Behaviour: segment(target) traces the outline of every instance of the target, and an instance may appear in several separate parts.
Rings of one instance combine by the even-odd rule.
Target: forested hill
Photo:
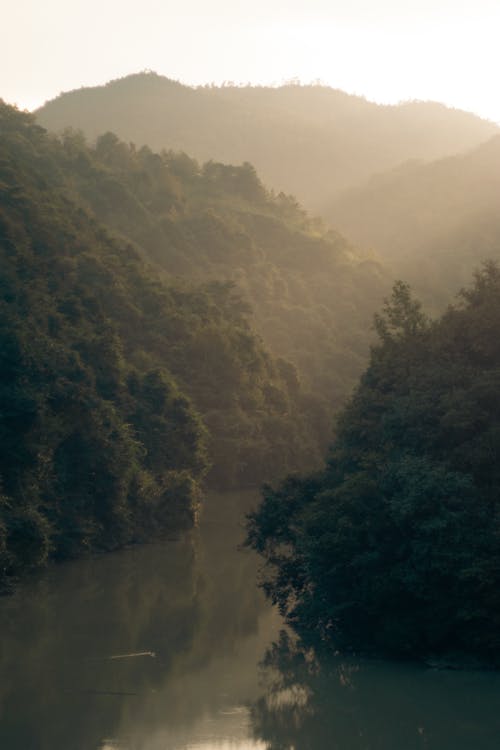
[[[211,159],[232,163],[251,162],[267,184],[275,189],[293,193],[310,209],[321,212],[338,191],[364,181],[373,173],[389,169],[409,159],[435,159],[473,147],[497,133],[498,127],[471,114],[430,102],[413,102],[395,106],[382,106],[325,86],[284,85],[276,88],[243,86],[204,87],[192,88],[153,73],[141,73],[113,81],[104,86],[85,88],[62,94],[37,112],[38,122],[55,132],[69,126],[80,128],[92,140],[105,131],[112,131],[125,140],[157,149],[168,148],[185,151],[201,161]]]
[[[370,335],[368,321],[388,283],[382,269],[375,261],[362,260],[343,239],[310,219],[292,198],[267,192],[249,164],[233,167],[211,162],[202,166],[185,155],[128,146],[108,132],[90,147],[78,131],[51,136],[29,116],[3,104],[0,108],[0,248],[2,269],[0,307],[1,366],[0,548],[3,572],[12,573],[54,557],[72,556],[86,550],[110,548],[193,523],[202,479],[221,488],[253,485],[316,465],[330,433],[332,413],[346,397],[366,357]],[[267,348],[253,327],[266,336]]]
[[[430,321],[403,282],[396,283],[392,295],[375,321],[380,338],[353,398],[342,413],[325,469],[321,474],[290,478],[275,491],[267,489],[263,504],[251,519],[249,540],[268,560],[266,589],[308,641],[315,635],[334,646],[417,659],[443,655],[455,662],[466,654],[494,666],[500,666],[500,347],[500,269],[489,262],[441,318]]]
[[[1,103],[0,112],[0,432],[2,451],[0,455],[0,586],[5,575],[42,564],[49,557],[66,557],[94,549],[108,549],[167,530],[191,525],[196,512],[200,483],[212,463],[209,480],[217,486],[249,485],[317,459],[318,431],[306,410],[307,402],[291,364],[273,359],[251,328],[248,312],[232,286],[218,281],[195,285],[158,277],[130,241],[112,235],[77,195],[76,163],[90,181],[100,179],[91,171],[92,155],[82,146],[77,153],[35,124],[33,118]],[[148,192],[149,173],[145,169],[129,173]],[[109,173],[107,185],[115,201],[120,188]],[[121,187],[123,217],[128,213],[125,182]],[[156,161],[149,151],[142,155],[154,174]]]
[[[76,197],[108,227],[134,241],[148,259],[168,274],[197,282],[218,281],[233,282],[252,311],[254,324],[273,354],[292,362],[298,372],[288,372],[291,384],[298,378],[315,395],[308,407],[322,423],[323,439],[328,439],[332,411],[340,405],[352,388],[366,360],[370,339],[370,319],[391,282],[378,262],[361,256],[338,234],[326,231],[322,224],[309,218],[292,197],[267,192],[250,163],[237,167],[211,162],[201,165],[184,154],[165,152],[156,154],[146,147],[139,149],[125,144],[109,133],[99,137],[94,147],[89,147],[81,135],[70,130],[61,137],[61,165]],[[205,341],[207,367],[217,367],[219,353]]]
[[[392,268],[395,274],[411,281],[429,303],[446,302],[453,290],[466,283],[473,269],[485,258],[500,257],[500,218],[498,210],[500,199],[500,137],[496,136],[477,148],[465,153],[427,164],[411,163],[373,178],[364,186],[345,193],[330,205],[327,217],[349,235],[353,240],[366,248],[373,248]]]

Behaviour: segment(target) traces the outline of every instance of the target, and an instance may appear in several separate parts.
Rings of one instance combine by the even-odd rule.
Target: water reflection
[[[410,666],[340,659],[319,660],[285,635],[279,639],[280,621],[255,586],[258,562],[251,553],[239,551],[242,509],[252,501],[250,496],[232,495],[211,498],[200,535],[59,567],[0,601],[0,749],[14,750],[498,750],[500,733],[500,678],[499,674],[435,672]],[[268,653],[260,675],[258,665],[268,648]]]
[[[209,508],[201,536],[128,550],[122,553],[60,566],[0,603],[0,747],[9,750],[94,750],[105,748],[143,750],[225,747],[260,747],[260,743],[250,741],[248,704],[257,698],[259,689],[256,665],[262,654],[263,645],[275,635],[277,620],[255,587],[256,561],[251,554],[238,551],[239,504],[247,504],[249,497],[221,498]]]
[[[500,739],[500,677],[499,673],[438,671],[412,665],[340,657],[320,658],[282,631],[279,641],[269,649],[265,661],[267,691],[254,705],[252,712],[253,734],[271,750],[414,750],[498,750]]]

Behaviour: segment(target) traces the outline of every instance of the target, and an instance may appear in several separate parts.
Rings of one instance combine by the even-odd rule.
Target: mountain
[[[452,290],[464,284],[483,259],[500,257],[500,220],[498,209],[500,202],[500,136],[495,136],[475,149],[427,164],[413,162],[374,177],[363,186],[346,192],[330,204],[327,217],[354,241],[363,247],[373,249],[397,274],[409,280],[429,302],[443,301]]]
[[[47,133],[30,115],[0,103],[0,345],[0,440],[0,557],[5,577],[56,559],[111,548],[193,524],[203,483],[222,489],[254,485],[316,466],[329,439],[334,411],[345,401],[366,359],[371,338],[369,320],[389,284],[381,264],[360,255],[342,237],[311,218],[292,197],[267,191],[250,163],[235,167],[210,161],[202,166],[185,154],[133,147],[107,132],[90,147],[81,133],[68,130],[60,137]]]
[[[91,141],[104,132],[112,131],[125,141],[159,150],[163,148],[185,151],[202,162],[210,159],[230,163],[252,162],[266,184],[277,190],[295,194],[309,209],[320,212],[339,191],[365,181],[373,173],[389,169],[411,158],[431,160],[476,146],[498,132],[497,126],[468,113],[430,102],[411,102],[395,106],[385,106],[324,86],[284,85],[276,88],[252,86],[211,86],[192,88],[153,73],[140,73],[110,82],[104,86],[85,88],[62,94],[36,112],[39,123],[55,132],[69,126],[81,129]]]
[[[126,177],[148,196],[148,178],[158,172],[155,156],[147,150],[140,155],[151,169],[123,170],[121,184],[103,167],[92,172],[93,154],[82,142],[61,142],[36,124],[33,117],[0,103],[0,405],[0,587],[13,575],[42,565],[48,558],[62,558],[108,549],[193,525],[205,474],[212,486],[253,485],[314,460],[318,450],[317,430],[306,409],[310,399],[303,393],[292,365],[271,355],[252,328],[251,313],[231,284],[207,279],[202,283],[179,281],[151,266],[143,249],[104,226],[80,192],[85,174],[87,194],[128,215]],[[167,200],[160,169],[155,198]]]
[[[74,195],[109,228],[132,241],[159,272],[198,283],[232,282],[252,312],[253,323],[273,354],[294,364],[297,373],[290,372],[291,383],[298,379],[323,403],[319,411],[326,420],[322,434],[327,441],[332,410],[338,407],[350,391],[366,359],[371,336],[368,323],[390,282],[382,266],[371,258],[359,255],[345,239],[310,218],[293,199],[283,194],[277,196],[267,191],[250,163],[237,167],[211,162],[201,165],[184,154],[169,152],[156,154],[147,147],[139,149],[124,143],[111,133],[99,137],[94,147],[89,147],[79,133],[67,132],[60,139]],[[319,410],[311,401],[309,410]],[[214,367],[215,357],[206,360]]]

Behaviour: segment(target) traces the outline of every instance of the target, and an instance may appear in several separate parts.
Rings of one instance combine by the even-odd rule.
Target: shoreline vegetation
[[[249,516],[247,544],[260,553],[265,560],[263,589],[305,641],[317,638],[333,647],[400,658],[455,660],[457,654],[496,667],[500,666],[500,510],[498,497],[500,456],[500,410],[498,406],[500,358],[497,335],[500,322],[500,269],[490,261],[439,320],[428,319],[406,285],[396,282],[390,299],[375,320],[379,341],[373,348],[369,365],[349,403],[339,416],[335,438],[323,471],[303,477],[290,477],[276,488],[266,487],[262,505]]]
[[[55,137],[36,124],[34,117],[2,103],[0,110],[0,250],[3,273],[0,284],[0,396],[2,453],[0,457],[0,574],[3,584],[22,571],[42,567],[48,559],[66,559],[94,550],[114,549],[155,535],[159,531],[192,526],[203,488],[254,487],[289,473],[318,465],[328,439],[331,414],[354,382],[370,340],[363,324],[383,286],[383,274],[377,264],[365,265],[342,238],[322,231],[291,198],[267,192],[251,166],[199,165],[184,154],[138,150],[107,133],[92,147],[74,130]],[[347,328],[348,346],[340,335],[310,356],[314,337],[327,341],[328,330],[339,325],[351,291],[360,298],[359,311]],[[312,274],[303,270],[303,253],[317,260]],[[265,329],[273,347],[258,334]]]

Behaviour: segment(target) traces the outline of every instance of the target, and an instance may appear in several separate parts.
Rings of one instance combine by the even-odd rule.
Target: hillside
[[[107,230],[76,193],[77,176],[65,145],[36,125],[32,117],[0,103],[0,345],[0,483],[0,586],[8,575],[39,566],[49,558],[62,558],[112,548],[194,524],[203,480],[211,463],[210,485],[228,487],[255,484],[316,459],[319,433],[305,407],[308,403],[289,363],[273,359],[251,327],[251,316],[232,285],[220,282],[191,284],[160,275],[146,261],[144,251]],[[77,157],[82,170],[86,164],[83,143]],[[127,203],[118,203],[126,213]]]
[[[38,122],[50,130],[59,131],[69,126],[81,129],[91,141],[103,132],[112,131],[125,141],[159,150],[165,148],[185,151],[202,162],[210,159],[231,163],[252,162],[266,184],[277,190],[295,194],[309,209],[320,212],[339,191],[363,182],[373,173],[389,169],[412,158],[431,160],[476,146],[499,131],[496,126],[471,114],[429,102],[412,102],[396,106],[382,106],[328,87],[287,85],[276,88],[237,86],[191,88],[153,73],[141,73],[113,81],[104,86],[85,88],[62,94],[37,111]]]
[[[483,259],[500,256],[500,220],[497,212],[500,199],[500,137],[496,136],[477,148],[465,153],[430,163],[409,163],[397,169],[374,177],[362,187],[344,193],[329,206],[328,218],[354,241],[365,248],[371,248],[390,265],[394,273],[410,280],[429,302],[444,301],[452,290],[466,283],[472,271]]]
[[[390,282],[381,265],[369,258],[363,258],[339,235],[312,221],[293,199],[283,194],[276,196],[266,190],[250,164],[234,167],[213,162],[200,165],[185,155],[166,152],[155,154],[147,147],[138,150],[123,143],[110,133],[99,137],[95,147],[90,149],[78,133],[68,132],[62,138],[66,172],[76,198],[110,228],[134,241],[143,254],[165,273],[200,283],[221,281],[234,283],[253,313],[254,324],[273,354],[293,362],[298,371],[289,375],[293,383],[298,377],[317,400],[308,404],[322,422],[323,439],[328,440],[331,413],[348,395],[366,359],[370,340],[369,320]]]

